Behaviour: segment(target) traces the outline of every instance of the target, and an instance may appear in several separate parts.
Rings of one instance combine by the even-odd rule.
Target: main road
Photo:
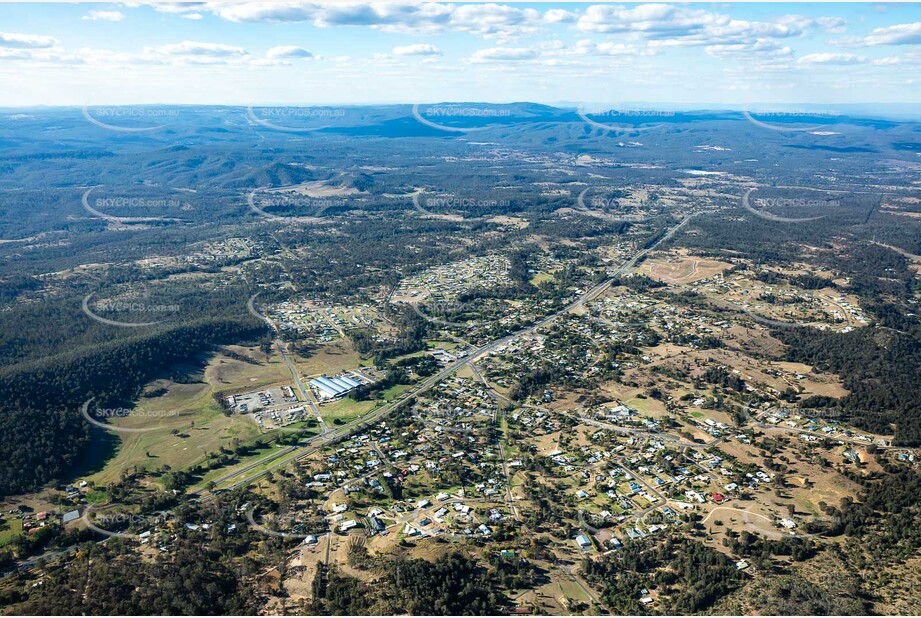
[[[258,293],[249,298],[248,305],[248,309],[251,314],[265,322],[276,334],[275,343],[281,354],[304,401],[315,415],[321,427],[322,433],[326,433],[327,427],[324,420],[315,405],[303,383],[296,367],[290,357],[287,351],[287,344],[281,338],[280,331],[272,320],[257,311],[254,303]]]

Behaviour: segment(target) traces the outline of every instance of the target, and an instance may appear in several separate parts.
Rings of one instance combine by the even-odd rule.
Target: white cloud
[[[561,23],[566,23],[575,22],[579,17],[577,13],[560,9],[550,9],[544,14],[543,21],[548,24]]]
[[[879,66],[906,65],[921,65],[921,50],[914,50],[916,51],[903,56],[897,56],[885,57],[873,60],[872,64]]]
[[[722,58],[736,56],[740,57],[744,60],[747,60],[754,56],[759,57],[788,57],[792,55],[793,51],[789,46],[783,46],[771,40],[765,39],[758,39],[752,42],[710,45],[705,48],[706,53],[712,56]]]
[[[879,66],[888,66],[897,65],[901,64],[906,63],[907,59],[900,57],[883,57],[872,61],[872,64]]]
[[[0,47],[0,60],[17,60],[44,65],[66,66],[87,64],[90,57],[99,54],[92,50],[79,50],[75,52],[67,52],[63,48],[55,46],[48,48],[8,48]]]
[[[159,12],[176,14],[180,13],[184,13],[206,9],[209,3],[205,2],[153,2],[152,5],[155,10]]]
[[[39,55],[35,50],[15,48],[15,49],[0,47],[0,60],[33,60],[38,59]]]
[[[33,49],[50,48],[58,43],[53,37],[32,34],[12,33],[8,33],[0,32],[0,48],[25,49]]]
[[[442,55],[441,49],[431,44],[413,44],[411,45],[394,47],[392,51],[397,56],[438,56]]]
[[[88,12],[90,13],[80,18],[85,21],[102,21],[119,22],[125,19],[125,15],[119,11],[94,11],[96,10]]]
[[[451,18],[448,25],[449,29],[462,31],[486,37],[498,36],[505,38],[536,33],[539,29],[542,18],[541,14],[533,9],[522,9],[510,6],[494,4],[471,4],[452,7]]]
[[[796,61],[801,64],[821,64],[844,65],[849,65],[862,63],[867,61],[865,57],[853,54],[839,53],[813,53],[801,57]]]
[[[154,82],[168,78],[198,86],[210,82],[209,72],[193,70],[197,66],[229,66],[235,74],[289,87],[297,66],[310,62],[310,84],[323,83],[323,92],[358,98],[369,96],[364,86],[374,84],[376,98],[387,98],[393,84],[405,79],[436,92],[443,87],[436,80],[429,84],[424,78],[441,71],[455,92],[475,91],[505,98],[595,84],[639,97],[641,92],[655,101],[669,96],[715,98],[734,89],[766,90],[803,92],[800,78],[811,77],[820,71],[860,87],[860,77],[871,74],[889,86],[880,97],[915,97],[902,83],[921,65],[910,46],[878,50],[831,48],[828,40],[847,35],[818,36],[845,28],[844,19],[786,14],[789,9],[760,8],[756,13],[718,4],[541,5],[537,4],[393,4],[383,2],[304,4],[292,2],[172,3],[152,6],[163,18],[151,21],[152,32],[141,33],[118,50],[66,48],[50,37],[27,34],[0,34],[0,56],[4,71],[20,71],[27,83],[34,68],[58,65],[66,77],[68,65],[96,66],[80,75],[98,75],[100,81],[122,74]],[[847,32],[860,44],[899,44],[916,36],[913,23],[873,29],[875,25],[899,23],[894,16]],[[213,25],[229,19],[242,25],[227,25],[234,39],[207,34],[185,36],[215,40],[207,44],[168,36],[179,19],[206,19]],[[289,38],[281,32],[295,29],[309,37],[310,26],[336,29],[325,59],[301,47],[276,43],[308,43],[311,38]],[[373,56],[367,50],[351,60],[340,58],[371,29],[393,34],[372,47],[384,52]],[[71,25],[91,32],[89,6],[75,14],[88,19]],[[301,22],[300,26],[250,27],[250,24]],[[256,71],[262,66],[293,67],[291,71]],[[132,18],[128,4],[118,4],[119,11]],[[820,93],[831,87],[826,83],[814,85]]]
[[[315,56],[309,51],[299,46],[288,45],[284,46],[276,46],[270,49],[266,52],[266,56],[270,59],[311,59]]]
[[[149,65],[177,66],[211,65],[255,65],[265,61],[252,56],[242,47],[213,43],[189,41],[177,43],[144,47],[140,52],[125,52],[94,48],[83,48],[72,50],[66,50],[58,46],[47,48],[22,48],[12,49],[0,47],[0,60],[18,60],[41,64],[66,66],[75,64],[107,67]]]
[[[590,58],[632,57],[654,55],[656,51],[630,44],[608,41],[597,43],[588,39],[583,39],[569,47],[561,40],[545,41],[528,47],[497,47],[478,50],[466,60],[470,63],[489,63],[537,61],[546,66],[559,66],[564,65],[588,67],[593,65],[584,62]]]
[[[536,49],[530,48],[516,48],[498,47],[478,50],[468,59],[472,62],[516,61],[531,60],[538,57],[539,53]]]
[[[315,5],[283,2],[275,3],[244,3],[239,4],[215,5],[210,7],[213,12],[223,18],[236,23],[257,22],[277,23],[307,21],[312,20],[317,11]]]
[[[843,18],[820,17],[815,20],[817,24],[829,32],[841,32],[845,30],[847,23]]]
[[[703,10],[678,7],[666,4],[643,4],[630,8],[620,5],[591,5],[578,20],[578,29],[587,32],[607,33],[626,32],[641,32],[651,34],[669,34],[681,36],[702,30],[706,26],[728,23],[729,17]]]
[[[608,42],[596,43],[587,39],[582,39],[574,46],[564,53],[575,55],[614,56],[637,55],[648,55],[654,53],[650,50],[642,50],[631,44]]]
[[[177,43],[145,48],[145,52],[160,56],[197,56],[223,58],[247,56],[246,50],[240,47],[211,43],[188,41]]]
[[[915,23],[901,24],[876,28],[868,35],[864,37],[852,38],[844,39],[837,42],[840,44],[851,46],[909,45],[921,44],[921,22],[913,22]]]
[[[644,52],[640,52],[636,46],[632,45],[627,45],[620,43],[605,42],[597,45],[595,49],[595,54],[605,56],[615,56],[645,54],[651,54],[651,51]]]
[[[490,3],[465,5],[431,3],[409,4],[380,3],[306,4],[291,2],[265,3],[261,1],[235,4],[209,4],[209,8],[218,16],[237,23],[263,22],[268,23],[302,22],[307,21],[318,27],[351,26],[364,26],[388,32],[411,33],[429,33],[447,31],[460,31],[487,37],[510,37],[537,32],[544,16],[537,10]]]
[[[813,28],[839,32],[845,24],[844,19],[829,17],[781,16],[771,21],[753,22],[731,19],[727,14],[686,6],[658,3],[631,5],[591,5],[583,12],[552,8],[542,12],[536,9],[496,3],[450,4],[433,2],[415,3],[304,3],[288,2],[242,2],[229,4],[216,2],[171,3],[155,4],[156,11],[181,12],[208,10],[224,19],[238,23],[273,23],[308,22],[317,27],[355,26],[395,33],[416,33],[463,32],[504,42],[543,31],[550,24],[574,23],[580,31],[606,34],[624,33],[659,41],[661,46],[751,44],[758,38],[782,38],[800,36]]]
[[[188,66],[193,65],[235,65],[256,64],[259,60],[253,57],[244,48],[223,44],[191,41],[144,47],[140,52],[134,53],[113,52],[106,50],[81,49],[74,54],[89,64],[113,66],[148,65]]]
[[[690,46],[706,46],[711,55],[787,53],[771,39],[784,39],[803,36],[812,30],[840,31],[846,23],[842,19],[825,17],[813,18],[797,15],[782,15],[770,21],[752,21],[733,19],[728,15],[691,7],[655,3],[638,5],[631,8],[620,5],[595,5],[588,7],[576,25],[581,31],[608,34],[618,33],[647,39],[651,48]]]

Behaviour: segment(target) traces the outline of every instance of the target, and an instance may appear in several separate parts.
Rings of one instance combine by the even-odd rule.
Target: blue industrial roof
[[[349,389],[344,388],[340,385],[335,383],[324,377],[320,377],[310,381],[310,383],[317,387],[334,396],[345,392]]]
[[[361,383],[354,379],[348,376],[338,376],[337,380],[338,380],[347,384],[351,387],[356,387],[361,386]]]

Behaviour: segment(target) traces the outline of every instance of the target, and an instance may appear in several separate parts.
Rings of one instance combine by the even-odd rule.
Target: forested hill
[[[266,327],[253,318],[202,321],[147,334],[116,340],[104,345],[0,370],[0,391],[4,394],[0,407],[0,496],[35,490],[50,481],[66,479],[89,442],[91,427],[81,415],[81,407],[91,396],[101,403],[124,404],[137,396],[144,384],[154,379],[172,364],[190,358],[215,345],[255,339],[266,333]]]
[[[921,390],[921,341],[906,332],[861,329],[848,333],[831,333],[809,328],[779,329],[775,334],[789,345],[788,359],[801,362],[841,375],[850,394],[832,402],[851,422],[870,431],[885,434],[891,433],[894,427],[896,444],[911,446],[921,445],[921,401],[917,395]]]

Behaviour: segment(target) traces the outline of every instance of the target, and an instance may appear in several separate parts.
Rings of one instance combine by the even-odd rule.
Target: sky
[[[448,101],[607,103],[644,102],[661,104],[749,106],[767,104],[921,103],[921,4],[837,3],[406,3],[128,3],[0,3],[0,106],[161,104],[298,105],[425,103]]]

